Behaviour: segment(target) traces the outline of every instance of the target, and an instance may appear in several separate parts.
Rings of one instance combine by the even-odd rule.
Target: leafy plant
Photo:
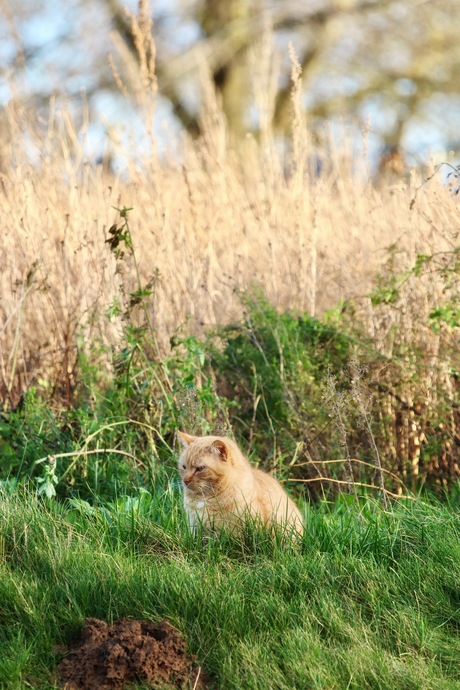
[[[56,486],[59,480],[56,474],[56,458],[52,456],[49,456],[43,470],[42,476],[38,477],[37,480],[39,486],[37,493],[39,496],[44,494],[49,499],[56,497]]]
[[[225,328],[215,334],[211,351],[213,368],[216,372],[217,390],[231,401],[230,418],[235,433],[254,456],[266,468],[277,468],[282,475],[296,473],[305,476],[303,470],[298,469],[299,452],[303,459],[310,457],[320,459],[324,451],[324,444],[338,446],[337,433],[330,424],[329,411],[322,402],[322,386],[330,369],[336,373],[339,387],[349,385],[343,373],[351,351],[350,340],[334,326],[303,314],[279,313],[259,294],[250,294],[243,297],[245,310],[243,322],[238,326]]]

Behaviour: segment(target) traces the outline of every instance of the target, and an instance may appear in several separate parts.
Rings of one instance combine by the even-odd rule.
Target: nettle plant
[[[122,262],[131,262],[134,267],[135,275],[135,290],[130,290],[127,284],[129,273],[120,283],[120,295],[115,296],[113,301],[106,313],[109,319],[121,317],[124,323],[124,332],[126,343],[131,346],[129,353],[124,353],[123,359],[131,359],[134,352],[144,341],[147,334],[152,345],[156,348],[156,335],[150,309],[151,299],[154,295],[155,285],[159,277],[159,273],[157,269],[145,284],[142,280],[139,262],[137,257],[129,224],[128,215],[132,208],[123,207],[122,209],[116,208],[120,215],[120,221],[112,225],[109,230],[109,236],[106,241],[118,264]],[[140,309],[141,317],[137,319],[137,324],[134,315],[135,310]],[[117,264],[117,272],[124,275],[119,266]]]
[[[174,334],[170,340],[170,353],[160,351],[157,341],[154,322],[155,304],[155,287],[160,276],[158,270],[143,283],[130,227],[128,214],[132,209],[124,207],[119,210],[121,220],[110,228],[107,243],[117,262],[125,262],[125,270],[121,272],[120,295],[115,298],[107,314],[108,318],[121,317],[123,325],[123,346],[114,357],[115,381],[114,391],[117,400],[124,399],[124,415],[140,417],[143,422],[153,425],[169,449],[173,446],[176,429],[180,426],[199,433],[209,432],[217,426],[223,429],[228,428],[228,401],[219,397],[216,391],[214,378],[206,351],[205,343],[193,335]],[[128,287],[130,268],[134,268],[134,289]]]
[[[171,350],[169,354],[159,351],[153,318],[154,312],[155,286],[160,276],[157,269],[147,282],[143,282],[127,214],[133,209],[124,207],[119,209],[120,221],[111,226],[107,243],[118,262],[130,263],[134,268],[135,290],[128,288],[129,271],[120,272],[123,278],[120,284],[120,296],[116,296],[107,314],[108,318],[121,317],[124,327],[124,345],[115,358],[114,363],[118,388],[122,388],[127,396],[132,395],[136,398],[150,399],[149,406],[150,412],[159,412],[159,406],[164,407],[157,426],[173,431],[181,421],[204,430],[216,416],[227,418],[225,407],[216,394],[213,377],[208,364],[204,343],[194,336],[177,333],[170,338]],[[203,411],[206,407],[207,417]]]

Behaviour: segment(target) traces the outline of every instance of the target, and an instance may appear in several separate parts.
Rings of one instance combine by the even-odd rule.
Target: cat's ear
[[[179,439],[183,446],[187,447],[188,446],[198,437],[194,436],[193,436],[178,430]]]
[[[211,451],[215,454],[219,456],[222,461],[228,461],[229,449],[225,442],[221,440],[217,440],[212,443],[211,447]]]

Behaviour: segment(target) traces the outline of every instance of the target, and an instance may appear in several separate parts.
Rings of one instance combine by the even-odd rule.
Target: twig
[[[354,462],[361,464],[374,469],[375,471],[375,465],[371,463],[355,458],[344,458],[342,459],[334,459],[322,461],[311,460],[307,462],[303,463],[299,463],[294,465],[296,467],[302,467],[319,464],[327,465],[328,464],[332,464]],[[403,484],[402,479],[393,473],[389,470],[382,468],[382,472],[387,474],[396,480]]]
[[[350,362],[350,367],[352,395],[358,407],[361,417],[361,421],[369,439],[373,453],[375,461],[376,474],[380,488],[385,509],[387,509],[387,500],[386,489],[384,483],[383,467],[378,447],[372,430],[371,417],[368,407],[371,397],[365,398],[361,382],[365,370],[359,366],[357,359],[353,358]]]
[[[444,161],[437,165],[433,173],[425,179],[423,181],[415,190],[414,195],[410,202],[409,209],[412,210],[414,206],[416,199],[417,195],[421,188],[435,176],[439,171],[443,165],[445,165],[452,169],[453,173],[449,174],[459,175],[459,171],[456,167]]]
[[[335,416],[337,426],[342,439],[342,445],[345,450],[346,458],[346,462],[349,474],[349,480],[347,483],[348,491],[354,495],[356,503],[359,507],[359,501],[356,489],[353,468],[351,461],[348,443],[347,432],[345,422],[345,413],[346,398],[337,390],[336,379],[329,370],[327,378],[327,394]]]
[[[198,673],[192,690],[196,690],[201,673],[201,667],[198,668]]]
[[[128,452],[116,449],[108,448],[102,448],[104,449],[83,450],[63,453],[55,454],[50,454],[34,462],[34,466],[41,463],[59,458],[70,457],[76,457],[76,458],[92,454],[103,453],[114,453],[128,457],[132,459],[141,467],[146,468],[145,464],[142,461],[132,454]],[[76,462],[72,462],[65,471],[59,480],[63,479]]]
[[[342,485],[347,485],[350,483],[345,480],[339,480],[331,478],[319,477],[307,479],[289,479],[290,482],[307,483],[321,481],[325,481]],[[416,501],[416,498],[406,494],[396,494],[386,489],[383,489],[384,493],[394,498],[405,498],[409,500]],[[379,491],[383,491],[381,487],[376,485],[357,482],[354,482],[354,486],[360,486],[366,488],[374,489]]]

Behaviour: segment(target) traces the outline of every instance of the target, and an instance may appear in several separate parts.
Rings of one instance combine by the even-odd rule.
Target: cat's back
[[[265,520],[269,520],[271,516],[276,515],[277,522],[294,524],[297,531],[303,533],[303,519],[300,511],[297,506],[277,480],[269,474],[256,468],[252,468],[254,482],[256,493],[256,498],[260,512],[263,516]]]
[[[251,467],[252,472],[254,481],[259,490],[263,490],[276,493],[277,492],[287,495],[285,491],[281,485],[278,480],[268,473],[255,467]]]

